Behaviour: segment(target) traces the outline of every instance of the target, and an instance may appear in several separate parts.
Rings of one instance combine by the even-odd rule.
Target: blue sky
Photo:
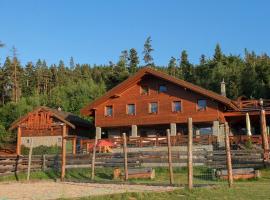
[[[44,59],[49,63],[58,63],[61,58],[67,65],[72,55],[76,63],[106,64],[110,61],[117,62],[121,51],[127,49],[136,48],[141,58],[145,39],[148,35],[152,37],[152,45],[155,50],[153,54],[155,64],[166,65],[171,56],[178,58],[182,50],[187,50],[191,62],[198,63],[200,55],[204,54],[208,57],[212,56],[216,43],[220,43],[222,49],[226,54],[230,53],[239,55],[243,55],[244,48],[260,53],[270,53],[270,1],[264,0],[206,0],[202,1],[197,0],[120,0],[17,0],[0,0],[0,40],[6,44],[5,48],[0,50],[1,64],[5,56],[12,55],[10,50],[13,45],[18,49],[19,58],[22,62],[35,61],[39,58]]]

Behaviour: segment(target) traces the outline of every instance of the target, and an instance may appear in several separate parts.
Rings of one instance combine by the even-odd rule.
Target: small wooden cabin
[[[32,146],[35,147],[43,145],[44,146],[51,146],[55,145],[60,146],[62,145],[62,138],[65,137],[68,139],[72,140],[73,148],[73,154],[76,150],[76,141],[81,138],[91,138],[91,123],[71,113],[59,110],[41,106],[28,113],[17,120],[11,125],[10,130],[17,130],[17,155],[21,154],[21,146],[29,147],[32,140],[33,142]]]

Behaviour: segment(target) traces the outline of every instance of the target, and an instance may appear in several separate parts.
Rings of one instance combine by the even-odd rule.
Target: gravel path
[[[0,200],[19,200],[45,200],[63,198],[72,198],[81,197],[110,194],[116,193],[135,192],[154,192],[171,191],[177,188],[172,187],[151,186],[137,185],[131,185],[109,184],[80,183],[60,182],[38,181],[40,182],[24,182],[0,183]]]

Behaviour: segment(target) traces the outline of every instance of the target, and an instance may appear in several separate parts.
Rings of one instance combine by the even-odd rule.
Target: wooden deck
[[[167,146],[167,137],[165,136],[158,136],[154,137],[128,137],[127,139],[127,143],[128,147],[144,147],[163,146]],[[212,135],[202,135],[193,138],[193,144],[208,145],[216,145],[217,143],[217,137]],[[179,135],[177,136],[171,136],[171,145],[174,146],[180,146],[187,145],[188,140],[188,136],[186,135]],[[114,147],[122,147],[123,143],[123,139],[120,137],[116,138],[108,139],[103,139],[109,141],[113,143]],[[81,140],[81,147],[89,147],[86,149],[88,149],[92,147],[94,143],[94,139],[89,139],[85,140]]]

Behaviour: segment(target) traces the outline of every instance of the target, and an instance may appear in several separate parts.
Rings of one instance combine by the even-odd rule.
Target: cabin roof
[[[158,78],[168,81],[184,88],[186,88],[194,92],[213,99],[227,106],[231,109],[234,110],[238,110],[238,107],[234,104],[232,100],[219,94],[188,82],[174,77],[159,71],[150,67],[144,67],[135,74],[113,88],[106,93],[102,96],[92,102],[88,105],[81,109],[81,114],[84,115],[91,115],[93,110],[100,104],[106,101],[110,98],[116,96],[117,96],[131,86],[141,79],[143,76],[148,75],[152,75]]]
[[[51,112],[55,118],[56,118],[65,123],[70,127],[74,129],[77,127],[90,127],[91,125],[91,123],[72,113],[68,112],[62,111],[44,106],[40,106],[36,108],[33,111],[29,112],[12,123],[9,129],[10,130],[12,130],[18,127],[22,121],[23,121],[28,117],[30,113],[34,113],[42,111],[49,112]]]

